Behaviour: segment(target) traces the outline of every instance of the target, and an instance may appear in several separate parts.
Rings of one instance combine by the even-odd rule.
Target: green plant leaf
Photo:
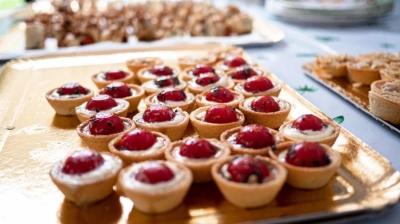
[[[314,92],[317,90],[313,87],[309,87],[308,85],[303,85],[305,86],[297,87],[296,90],[302,94],[306,92]]]
[[[332,119],[337,123],[340,124],[344,121],[344,116],[338,116]]]
[[[316,57],[317,55],[317,53],[296,53],[296,57]]]
[[[326,36],[315,36],[315,39],[319,41],[325,42],[338,41],[339,39],[338,37]]]
[[[268,60],[270,59],[266,56],[262,55],[260,55],[256,56],[257,59],[264,60]]]
[[[380,47],[381,46],[383,48],[393,48],[396,46],[394,44],[388,43],[381,43]]]

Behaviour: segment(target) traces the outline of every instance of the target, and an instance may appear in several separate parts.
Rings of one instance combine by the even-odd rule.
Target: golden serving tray
[[[268,221],[276,223],[283,223],[303,221],[322,221],[370,214],[384,209],[398,202],[400,194],[400,176],[398,171],[394,170],[389,161],[344,129],[333,148],[341,154],[343,162],[336,175],[327,186],[317,190],[299,190],[285,185],[274,201],[270,205],[256,209],[242,209],[234,206],[225,200],[214,183],[193,184],[182,205],[169,213],[158,215],[146,215],[136,210],[131,201],[114,193],[104,200],[88,207],[79,207],[65,200],[62,194],[52,182],[49,176],[49,171],[55,162],[64,158],[79,148],[85,147],[76,133],[75,129],[79,123],[77,117],[56,115],[44,97],[46,91],[68,82],[76,81],[89,88],[96,89],[89,76],[97,72],[113,68],[125,69],[125,61],[134,57],[153,56],[160,57],[172,66],[176,66],[177,57],[190,54],[202,53],[218,45],[184,45],[172,47],[149,48],[93,53],[50,56],[14,60],[6,64],[0,72],[0,187],[0,223],[159,223],[228,223],[252,221]],[[324,118],[328,117],[287,86],[284,85],[280,96],[293,104],[289,120],[305,113],[312,113]],[[272,79],[280,81],[273,75]]]

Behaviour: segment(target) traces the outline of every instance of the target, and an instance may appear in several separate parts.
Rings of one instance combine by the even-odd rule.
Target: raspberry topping
[[[114,98],[122,98],[127,97],[132,95],[131,92],[130,88],[124,83],[122,82],[114,82],[112,83],[107,85],[102,93],[108,95]]]
[[[81,45],[87,45],[95,43],[95,41],[93,37],[91,36],[93,35],[87,34],[85,35],[84,35],[80,42]]]
[[[295,120],[293,121],[292,126],[294,128],[296,128],[302,131],[309,130],[315,131],[319,131],[323,129],[324,125],[324,122],[318,117],[312,114],[306,114],[299,117]]]
[[[125,78],[127,75],[127,73],[123,71],[117,69],[114,69],[110,70],[105,73],[104,74],[104,79],[107,80],[116,80]]]
[[[294,143],[289,149],[287,153],[285,158],[286,162],[290,164],[295,166],[310,167],[317,167],[329,165],[331,161],[329,157],[322,146],[318,143],[314,142],[303,142],[299,143]]]
[[[107,110],[112,108],[118,105],[118,104],[111,96],[103,94],[92,97],[89,101],[88,101],[85,108],[88,110],[92,111],[96,111],[98,112],[103,110]]]
[[[224,61],[224,65],[228,66],[229,67],[238,67],[244,65],[246,65],[247,64],[246,59],[245,61],[242,57],[238,56],[228,56]]]
[[[248,155],[244,155],[234,158],[229,164],[227,170],[231,176],[231,180],[235,182],[239,182],[243,183],[254,182],[263,183],[264,179],[270,177],[270,171],[267,164],[261,160],[255,157]]]
[[[261,92],[266,91],[272,88],[273,88],[273,83],[267,77],[261,76],[254,76],[249,78],[248,78],[246,82],[244,83],[243,88],[248,92]]]
[[[194,69],[192,70],[192,74],[195,76],[200,76],[200,74],[209,73],[215,73],[215,69],[208,65],[196,65]]]
[[[185,92],[183,90],[175,89],[168,89],[160,92],[157,96],[157,100],[161,102],[172,101],[176,102],[180,102],[185,101],[187,97],[186,96]]]
[[[150,162],[143,164],[135,176],[135,180],[139,181],[143,183],[151,184],[155,184],[168,181],[174,178],[174,174],[170,168],[168,166],[161,162],[154,161],[150,161]]]
[[[208,141],[206,139],[200,138],[190,138],[185,140],[184,140],[181,146],[179,153],[180,155],[185,157],[198,159],[214,157],[218,150],[218,148],[213,145]]]
[[[169,87],[169,86],[173,87],[181,84],[178,78],[176,77],[160,77],[154,80],[155,85],[159,88]]]
[[[260,112],[264,112],[266,113],[271,112],[275,112],[280,110],[280,107],[273,97],[266,95],[268,96],[261,96],[257,97],[252,101],[250,106],[253,111]]]
[[[230,75],[232,79],[245,80],[250,77],[258,75],[256,71],[253,69],[247,66],[241,66],[236,68],[235,72],[231,73]]]
[[[248,148],[257,149],[268,147],[275,145],[275,141],[274,137],[269,131],[267,128],[261,125],[257,124],[251,124],[253,125],[248,125],[241,128],[236,137],[236,143]]]
[[[213,73],[202,73],[204,74],[200,74],[199,78],[197,78],[195,82],[199,85],[202,86],[207,86],[207,85],[215,83],[219,81],[220,77],[217,75]]]
[[[238,120],[235,109],[234,107],[223,104],[216,104],[218,105],[214,105],[207,109],[204,119],[206,122],[213,123],[227,123],[234,122]]]
[[[148,149],[155,144],[157,140],[155,136],[149,131],[144,129],[138,128],[127,133],[122,136],[120,142],[119,141],[120,150],[124,150],[135,151],[144,150]]]
[[[215,86],[217,87],[213,87],[206,95],[206,99],[209,101],[211,101],[221,103],[225,103],[230,102],[234,100],[234,96],[231,91],[225,88],[220,86]]]
[[[163,65],[155,65],[150,71],[153,75],[160,76],[169,76],[174,74],[173,68],[172,70],[169,66]]]
[[[123,121],[120,117],[115,114],[107,112],[100,112],[93,116],[89,119],[89,130],[92,135],[108,135],[121,132],[124,130],[124,126]]]
[[[175,116],[175,112],[169,107],[162,105],[152,105],[148,108],[147,108],[143,114],[143,118],[145,122],[151,123],[160,122],[169,121],[173,120]]]
[[[65,84],[58,89],[57,92],[60,95],[65,95],[82,94],[87,94],[88,92],[88,90],[83,87],[78,83],[69,83]]]
[[[62,168],[61,172],[65,174],[72,174],[70,175],[78,174],[82,174],[93,170],[99,167],[104,163],[104,159],[103,158],[97,151],[91,150],[81,150],[75,152],[67,158]]]

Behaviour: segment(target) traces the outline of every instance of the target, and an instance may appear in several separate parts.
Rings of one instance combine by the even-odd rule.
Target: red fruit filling
[[[169,181],[170,180],[174,178],[174,174],[170,168],[168,166],[161,162],[154,161],[150,161],[150,162],[143,164],[135,176],[135,180],[139,181],[143,183],[152,184]]]
[[[105,73],[104,74],[104,79],[107,80],[116,80],[125,78],[127,75],[127,73],[123,71],[117,69],[114,69],[110,70]]]
[[[65,95],[82,94],[87,94],[88,92],[88,90],[83,87],[78,83],[69,83],[65,84],[58,89],[57,92],[60,95]]]
[[[230,102],[234,100],[234,96],[231,91],[225,88],[220,86],[215,86],[217,87],[213,87],[206,95],[206,99],[209,101],[211,101],[221,103],[225,103]]]
[[[91,36],[93,35],[87,34],[86,35],[85,34],[81,40],[80,44],[83,45],[87,45],[95,43],[95,41],[93,37]]]
[[[150,131],[143,129],[138,128],[123,135],[119,143],[120,149],[120,150],[124,150],[135,151],[144,150],[148,149],[155,144],[157,140],[155,135],[150,132]]]
[[[246,82],[244,83],[243,88],[248,92],[261,92],[266,91],[273,88],[273,83],[267,77],[261,76],[255,76],[248,78]]]
[[[271,112],[275,112],[280,110],[280,107],[273,97],[269,96],[261,96],[256,98],[252,101],[250,106],[253,111],[260,112],[264,112],[266,113]]]
[[[232,79],[245,80],[250,77],[257,76],[258,74],[255,70],[249,67],[245,66],[241,66],[236,68],[235,72],[231,73],[230,75]]]
[[[213,73],[204,73],[200,75],[199,78],[197,78],[195,82],[197,84],[201,86],[207,86],[207,85],[215,83],[219,81],[220,77],[217,75]]]
[[[155,65],[150,71],[153,75],[160,76],[169,76],[174,74],[174,73],[173,69],[168,66],[164,65]]]
[[[200,76],[200,74],[209,73],[215,73],[215,69],[208,65],[196,65],[194,69],[192,70],[192,74],[195,76]]]
[[[184,91],[183,90],[175,89],[168,89],[160,92],[157,96],[157,100],[161,102],[171,101],[178,102],[185,101],[187,97]]]
[[[96,111],[98,112],[103,110],[107,110],[112,108],[118,105],[118,104],[111,96],[103,94],[92,97],[89,101],[88,101],[85,108],[88,110],[92,111]]]
[[[120,117],[115,114],[114,114],[107,112],[100,112],[93,116],[89,119],[89,130],[92,135],[107,135],[121,132],[124,130],[124,126],[123,121]]]
[[[170,86],[173,87],[181,84],[178,78],[176,77],[160,77],[154,80],[155,85],[159,88],[170,87]]]
[[[93,170],[99,167],[104,163],[104,159],[103,158],[97,151],[91,150],[82,150],[74,152],[71,156],[67,158],[62,168],[61,172],[65,174],[82,174]]]
[[[149,123],[160,122],[169,121],[173,120],[175,116],[175,112],[170,108],[166,106],[162,105],[153,105],[148,108],[147,108],[143,114],[143,120]]]
[[[218,148],[213,145],[208,141],[204,139],[200,138],[191,138],[184,140],[181,146],[179,153],[180,155],[185,157],[198,159],[205,158],[209,158],[215,156],[218,150]]]
[[[300,143],[296,143],[291,146],[288,151],[285,158],[286,162],[292,165],[306,167],[317,167],[329,165],[331,161],[329,157],[322,146],[318,143],[314,142],[302,142]]]
[[[108,95],[114,98],[122,98],[127,97],[132,95],[131,92],[131,90],[125,83],[121,82],[113,82],[115,83],[108,84],[102,93]]]
[[[206,122],[213,123],[225,123],[236,122],[238,119],[236,113],[235,108],[224,104],[216,104],[218,105],[214,105],[207,109],[204,119]]]
[[[306,114],[299,117],[295,120],[293,121],[292,126],[294,128],[296,128],[302,131],[309,130],[318,131],[322,130],[325,124],[324,123],[320,118],[312,114]]]
[[[248,125],[241,128],[236,137],[236,143],[241,145],[247,148],[258,149],[266,147],[270,147],[275,145],[275,141],[274,137],[269,131],[267,128],[261,125],[257,124],[251,124],[253,125]]]
[[[255,181],[259,183],[263,183],[264,179],[270,177],[270,171],[267,164],[261,160],[255,157],[248,155],[245,155],[234,158],[229,164],[227,170],[231,176],[231,180],[235,182],[239,182],[244,183]],[[249,180],[250,177],[257,179]]]
[[[238,66],[246,65],[247,64],[246,59],[245,61],[242,57],[238,56],[228,56],[224,61],[224,65],[225,65],[229,67],[240,67]]]

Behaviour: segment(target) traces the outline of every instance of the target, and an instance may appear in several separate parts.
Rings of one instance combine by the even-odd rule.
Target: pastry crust
[[[130,105],[129,102],[123,99],[115,99],[118,103],[123,102],[123,104],[124,104],[122,108],[118,110],[113,112],[114,113],[117,115],[121,117],[126,117],[128,113],[128,109]],[[80,121],[80,122],[84,122],[90,119],[90,118],[94,115],[85,113],[85,111],[81,111],[79,108],[84,105],[81,105],[75,108],[76,115]],[[101,112],[100,110],[99,112]],[[98,113],[97,111],[96,113]],[[118,102],[119,101],[121,102]]]
[[[245,79],[243,80],[231,78],[233,77],[231,75],[236,72],[236,68],[232,68],[234,69],[230,69],[226,71],[225,72],[225,76],[234,81],[235,85],[237,85],[239,83],[243,83],[247,80]],[[257,66],[250,66],[250,68],[254,69],[254,70],[258,75],[268,77],[266,78],[270,78],[270,73],[265,71],[264,70]]]
[[[392,81],[399,80],[400,78],[400,64],[399,62],[393,63],[395,62],[391,62],[387,67],[379,70],[380,76],[382,80],[388,81]]]
[[[317,75],[329,78],[339,78],[344,77],[348,74],[347,69],[346,63],[351,61],[355,59],[353,57],[346,54],[339,54],[337,55],[318,55],[316,58],[315,65],[313,69],[313,73],[317,74]]]
[[[126,61],[126,65],[130,71],[137,75],[138,71],[146,67],[151,67],[155,65],[159,65],[163,64],[163,60],[157,57],[143,57],[141,58],[137,58],[131,59]]]
[[[282,87],[283,86],[279,83],[272,81],[274,87],[266,91],[254,93],[245,91],[243,87],[244,83],[244,82],[236,84],[234,88],[234,90],[241,93],[246,98],[260,96],[264,96],[266,95],[278,97],[281,91]]]
[[[138,106],[141,100],[144,96],[144,89],[140,86],[133,84],[128,84],[127,86],[135,91],[135,93],[130,96],[124,97],[119,99],[123,99],[126,100],[129,104],[129,106],[127,110],[127,113],[131,113],[138,110]],[[99,94],[104,94],[104,88],[99,90]],[[120,115],[118,116],[124,116],[122,115],[124,114]]]
[[[394,124],[400,124],[400,118],[399,114],[400,108],[400,92],[391,92],[382,90],[383,85],[387,83],[392,83],[395,85],[394,83],[400,84],[399,80],[391,82],[386,81],[382,80],[379,80],[372,83],[371,87],[371,91],[369,91],[369,99],[370,109],[371,113],[372,113],[378,117],[382,118],[382,119],[393,123]],[[399,86],[396,87],[400,89]]]
[[[201,88],[194,86],[193,82],[194,84],[196,79],[192,79],[188,84],[187,88],[189,92],[193,93],[195,95],[203,93],[205,91],[207,91],[214,87],[219,85],[218,82],[213,84],[210,84]],[[235,82],[234,84],[233,80],[227,78],[223,76],[219,78],[226,78],[227,83],[226,86],[220,85],[230,90],[232,90],[234,86]]]
[[[178,60],[178,64],[181,70],[184,70],[190,67],[193,67],[200,64],[210,65],[211,66],[216,62],[217,58],[215,55],[186,55],[188,56],[179,57]]]
[[[217,62],[215,66],[217,70],[218,69],[223,70],[225,72],[229,71],[230,69],[234,69],[234,67],[229,67],[224,64],[224,62],[225,58],[221,61]],[[245,65],[252,67],[257,67],[258,65],[253,61],[252,61],[248,58],[244,58],[247,62],[247,64]],[[231,55],[226,55],[229,56]]]
[[[382,67],[383,69],[383,64],[384,62],[375,61],[367,59],[359,59],[353,62],[349,62],[345,65],[347,65],[348,75],[351,81],[355,83],[360,83],[363,85],[370,85],[373,81],[378,80],[380,79],[380,75],[379,71]],[[373,63],[377,63],[376,65]]]
[[[145,75],[147,71],[151,70],[153,67],[154,66],[151,66],[140,69],[137,73],[137,77],[140,83],[143,84],[146,82],[157,79],[158,77],[162,77],[160,76],[152,75]],[[173,74],[167,76],[178,76],[180,72],[179,71],[179,70],[172,67],[171,67],[173,70]]]
[[[182,71],[180,75],[181,79],[186,82],[188,82],[193,79],[198,78],[195,76],[190,74],[195,68],[195,66],[191,66],[189,67],[184,68],[186,69],[182,69]],[[221,76],[223,75],[223,71],[221,70],[215,69],[215,74],[219,75],[217,76]]]
[[[229,55],[238,55],[242,56],[244,54],[244,50],[243,48],[230,45],[223,45],[219,47],[210,51],[209,50],[209,54],[214,55],[217,57],[217,61],[222,61]]]
[[[149,96],[153,94],[157,94],[161,92],[162,90],[170,88],[176,88],[181,90],[185,90],[187,86],[187,83],[183,81],[178,78],[180,84],[172,87],[172,86],[165,87],[163,88],[159,88],[155,89],[150,87],[149,86],[153,84],[154,80],[150,80],[146,82],[141,85],[143,87],[146,96]]]
[[[188,96],[190,94],[192,95],[192,99],[184,102],[181,103],[183,104],[168,104],[160,102],[156,103],[153,102],[153,98],[158,97],[156,96],[160,93],[155,93],[150,95],[146,97],[144,103],[145,101],[146,106],[149,107],[152,105],[158,104],[161,105],[165,105],[173,109],[178,107],[187,112],[188,113],[189,113],[194,109],[195,105],[195,98],[191,93],[186,92],[184,93]]]
[[[196,95],[195,100],[196,98],[196,103],[198,107],[213,106],[211,105],[221,104],[218,102],[214,102],[206,100],[206,95],[210,92],[208,91],[204,91],[203,93]],[[244,96],[240,93],[235,91],[231,91],[231,92],[234,96],[234,100],[231,101],[226,103],[222,103],[237,108],[239,107],[239,103],[244,100]]]
[[[101,89],[106,87],[107,85],[112,83],[113,82],[122,82],[126,84],[132,84],[134,81],[134,74],[130,72],[126,72],[127,74],[127,76],[122,79],[112,80],[106,80],[100,79],[99,80],[98,75],[105,72],[100,72],[91,76],[92,81],[94,82],[98,89]]]
[[[54,91],[58,89],[59,88],[54,88],[46,93],[45,95],[46,99],[53,109],[55,110],[56,114],[63,115],[76,115],[75,108],[83,103],[88,101],[89,100],[94,96],[94,92],[92,90],[88,89],[88,93],[85,95],[81,97],[75,98],[67,98],[67,99],[52,97],[51,95]]]

